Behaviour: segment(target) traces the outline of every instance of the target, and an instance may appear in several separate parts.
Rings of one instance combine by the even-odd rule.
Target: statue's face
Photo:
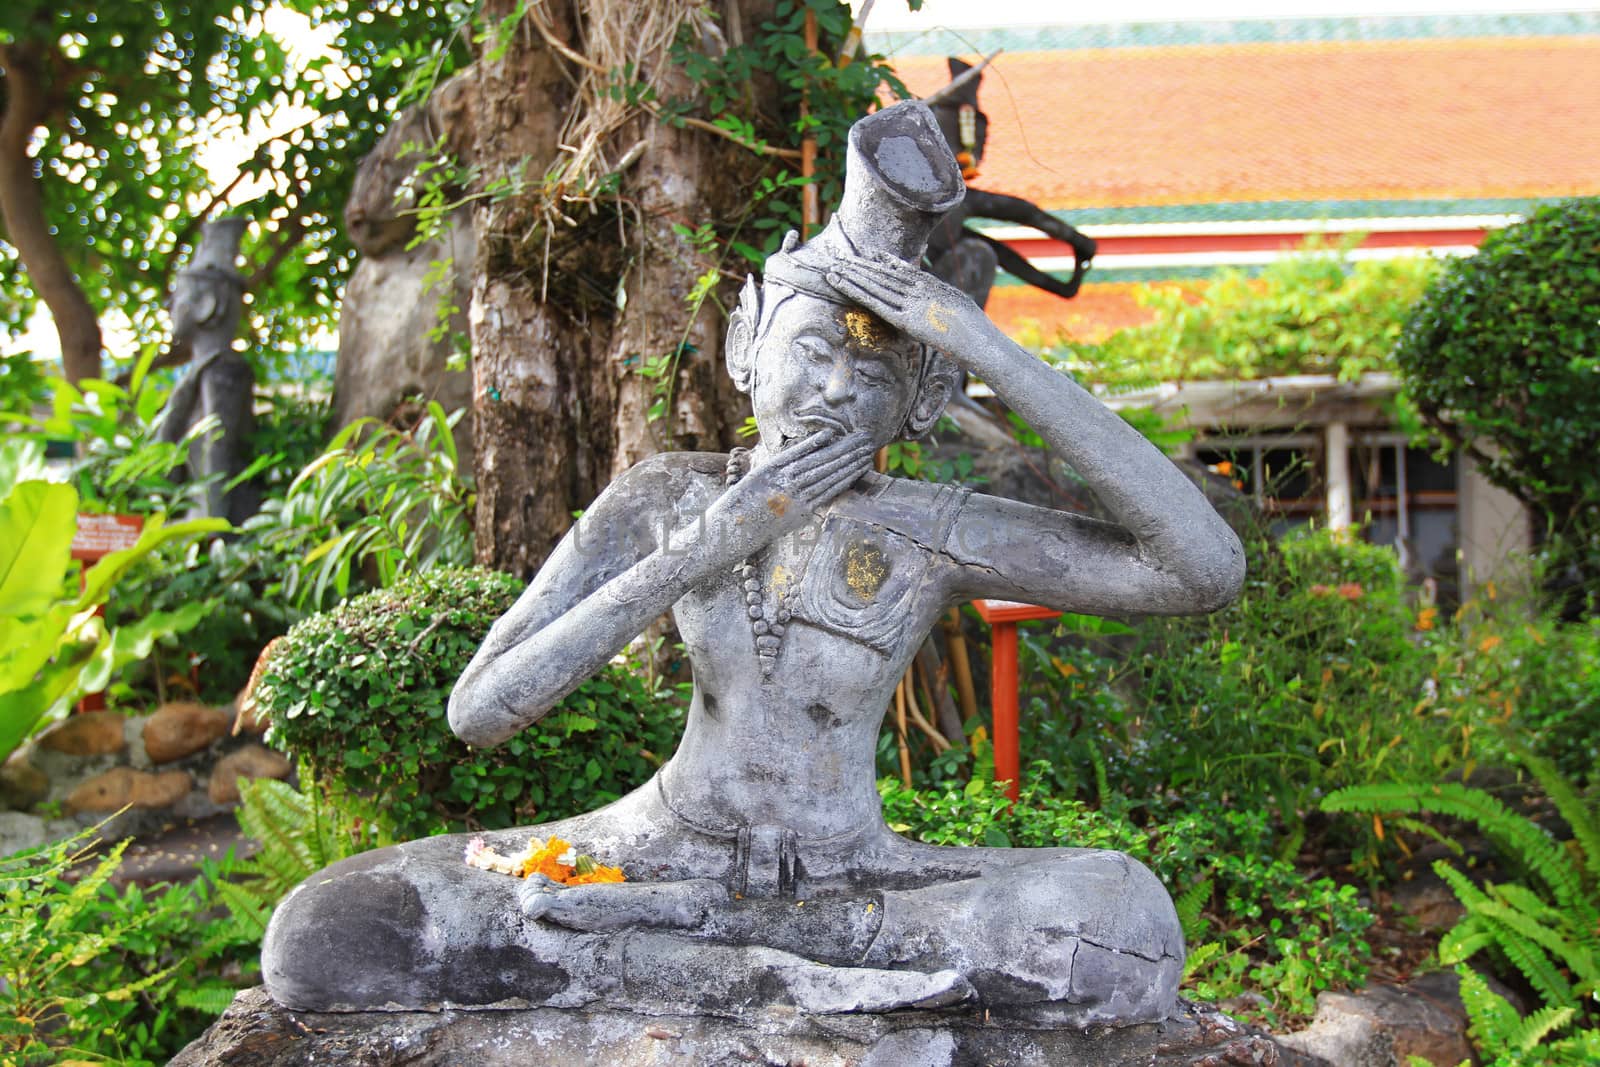
[[[753,410],[764,444],[774,450],[827,426],[844,433],[866,431],[879,448],[895,440],[905,422],[918,388],[921,356],[916,346],[899,338],[883,323],[862,310],[844,308],[801,292],[783,299],[756,345],[751,392]]]
[[[213,286],[203,281],[180,275],[174,286],[169,306],[174,341],[190,341],[201,326],[206,325],[216,311],[216,299]]]

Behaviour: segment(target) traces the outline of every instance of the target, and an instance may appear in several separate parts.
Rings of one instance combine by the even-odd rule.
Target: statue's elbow
[[[1212,613],[1226,607],[1237,599],[1243,587],[1246,574],[1246,560],[1242,545],[1231,529],[1224,528],[1214,551],[1209,553],[1193,584],[1199,613]]]
[[[476,691],[469,674],[459,680],[449,696],[447,704],[447,720],[453,733],[462,741],[475,747],[490,747],[504,739],[504,733],[495,730],[490,717],[482,713],[482,702]]]

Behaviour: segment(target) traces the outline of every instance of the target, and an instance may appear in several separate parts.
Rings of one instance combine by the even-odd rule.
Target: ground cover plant
[[[110,1062],[135,1066],[164,1063],[199,1033],[231,1001],[243,973],[254,967],[255,943],[220,910],[217,891],[230,875],[229,863],[208,865],[204,876],[187,885],[118,888],[110,881],[128,841],[92,854],[96,839],[92,830],[0,862],[0,1062],[32,1065],[68,1061]]]
[[[95,614],[130,570],[164,544],[184,543],[227,526],[222,521],[192,520],[168,524],[162,514],[148,516],[135,544],[106,556],[86,569],[69,557],[78,522],[79,497],[74,487],[26,477],[0,485],[0,760],[9,755],[28,736],[64,715],[82,695],[102,690],[116,672],[145,658],[159,639],[194,628],[208,612],[206,603],[189,604],[170,612],[154,612],[126,625],[111,627]],[[23,445],[10,441],[3,446],[5,477],[12,480],[28,466]]]

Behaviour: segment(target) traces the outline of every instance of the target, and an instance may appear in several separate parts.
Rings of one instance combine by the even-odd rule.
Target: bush
[[[1413,310],[1395,352],[1408,395],[1424,419],[1454,449],[1468,454],[1491,480],[1541,515],[1558,541],[1562,563],[1573,570],[1590,596],[1600,587],[1600,471],[1594,460],[1600,449],[1600,198],[1543,207],[1523,222],[1489,235],[1476,256],[1454,261]]]
[[[1299,254],[1273,263],[1255,277],[1237,269],[1224,270],[1203,287],[1167,283],[1140,286],[1137,301],[1156,312],[1155,321],[1117,332],[1098,344],[1068,343],[1045,355],[1081,378],[1108,386],[1135,387],[1166,381],[1261,378],[1275,375],[1325,373],[1350,381],[1367,372],[1392,368],[1391,352],[1409,309],[1439,269],[1426,257],[1352,263],[1347,255],[1356,238],[1330,249],[1315,238]]]
[[[1183,797],[1251,808],[1272,805],[1292,830],[1326,790],[1374,781],[1427,778],[1468,758],[1461,746],[1471,731],[1455,704],[1428,698],[1440,660],[1426,643],[1421,612],[1409,605],[1394,552],[1328,531],[1304,531],[1272,543],[1261,533],[1246,539],[1250,563],[1245,589],[1232,606],[1208,617],[1151,621],[1142,628],[1150,642],[1138,665],[1143,676],[1140,735],[1121,772],[1112,775],[1139,796],[1170,789]],[[1297,848],[1292,836],[1283,855]]]
[[[613,666],[579,688],[539,723],[492,750],[471,749],[452,734],[445,716],[448,694],[495,619],[508,610],[524,587],[516,578],[482,569],[435,569],[401,580],[392,588],[363,595],[297,624],[271,653],[257,691],[257,705],[270,714],[273,738],[296,756],[306,759],[319,777],[331,777],[385,809],[385,820],[400,837],[420,837],[444,828],[494,828],[560,818],[599,806],[643,782],[674,748],[683,718],[682,704],[628,666]]]

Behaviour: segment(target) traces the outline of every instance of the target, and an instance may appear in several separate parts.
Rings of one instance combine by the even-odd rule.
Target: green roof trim
[[[1210,222],[1233,222],[1369,218],[1378,219],[1513,214],[1528,214],[1541,205],[1556,203],[1568,198],[1471,198],[1447,199],[1270,201],[1186,204],[1055,210],[1051,214],[1076,226]],[[976,229],[1008,227],[1009,223],[973,220]]]
[[[1147,283],[1210,278],[1225,269],[1236,270],[1253,278],[1265,269],[1264,265],[1214,266],[1185,266],[1122,268],[1100,267],[1097,262],[1084,277],[1085,284],[1100,283]],[[997,273],[994,288],[1018,287],[1027,284],[1002,269]],[[1060,281],[1070,281],[1071,270],[1048,272]],[[1072,300],[1062,300],[1062,308],[1070,310]]]
[[[863,36],[868,50],[891,56],[934,56],[988,54],[999,48],[1011,52],[1026,52],[1116,48],[1281,43],[1382,41],[1496,37],[1566,36],[1600,34],[1600,10],[1546,13],[1456,14],[1288,19],[1256,19],[1035,26],[955,30],[932,27],[913,31],[870,31]]]

